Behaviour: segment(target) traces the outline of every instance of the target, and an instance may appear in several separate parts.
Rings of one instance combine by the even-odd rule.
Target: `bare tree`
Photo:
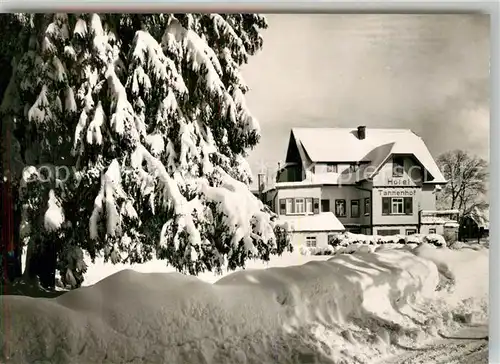
[[[459,222],[462,223],[464,218],[471,217],[479,211],[483,211],[489,208],[486,197],[487,189],[487,183],[489,175],[488,168],[488,162],[480,157],[470,154],[462,150],[455,150],[444,153],[438,157],[437,162],[445,178],[448,182],[438,196],[438,204],[443,208],[459,210]]]

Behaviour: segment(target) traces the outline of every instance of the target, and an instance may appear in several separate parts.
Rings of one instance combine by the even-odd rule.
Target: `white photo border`
[[[176,0],[138,1],[125,0],[103,1],[65,1],[1,0],[0,9],[4,12],[79,12],[86,11],[109,12],[153,12],[166,11],[189,12],[250,12],[273,13],[405,13],[447,14],[468,13],[481,13],[490,15],[490,76],[490,166],[491,170],[490,197],[490,219],[492,223],[490,234],[490,253],[489,348],[489,363],[500,364],[500,269],[498,265],[500,258],[500,210],[500,197],[499,162],[500,150],[497,143],[500,132],[499,107],[499,36],[500,32],[499,19],[500,2],[496,1],[437,1],[427,0],[418,2],[412,1],[363,1],[358,2],[322,1],[267,1],[263,0],[251,1],[221,1],[197,0],[196,2]]]

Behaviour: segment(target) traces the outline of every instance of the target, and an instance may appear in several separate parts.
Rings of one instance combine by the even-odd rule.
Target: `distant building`
[[[342,128],[295,128],[291,130],[285,162],[278,172],[274,184],[263,189],[263,201],[284,221],[295,221],[296,227],[301,218],[308,217],[308,225],[315,218],[322,219],[325,212],[333,213],[330,224],[320,233],[303,230],[303,245],[308,241],[325,241],[324,236],[334,231],[345,230],[357,233],[383,235],[426,233],[443,233],[446,224],[456,226],[456,215],[454,211],[441,214],[439,219],[430,218],[436,211],[436,190],[446,182],[423,140],[410,130],[396,129],[369,129],[361,126],[356,129]]]
[[[489,236],[489,210],[481,211],[479,209],[475,208],[471,213],[462,220],[460,228],[460,235],[463,240],[474,240],[483,238]]]

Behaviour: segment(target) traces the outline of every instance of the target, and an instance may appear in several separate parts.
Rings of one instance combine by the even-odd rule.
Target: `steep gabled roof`
[[[335,162],[339,163],[364,162],[369,162],[364,168],[370,167],[374,175],[382,165],[393,155],[412,155],[427,171],[433,178],[432,183],[442,183],[446,182],[434,159],[430,153],[423,140],[409,129],[375,129],[367,128],[365,138],[361,140],[357,137],[357,130],[349,128],[293,128],[291,133],[296,143],[302,147],[312,162]],[[353,182],[356,178],[352,176]]]

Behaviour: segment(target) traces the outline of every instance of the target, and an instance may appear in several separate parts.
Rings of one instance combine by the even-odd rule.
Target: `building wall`
[[[293,232],[291,236],[291,241],[292,245],[295,249],[299,249],[302,247],[306,247],[306,237],[311,236],[316,236],[316,247],[324,247],[328,246],[328,235],[336,233],[334,232]]]
[[[426,224],[420,226],[420,234],[422,234],[427,235],[432,233],[433,230],[435,234],[443,235],[444,233],[444,228],[443,224]]]
[[[419,206],[420,190],[417,188],[404,188],[380,187],[373,189],[373,195],[372,199],[373,207],[373,214],[372,221],[373,225],[417,225],[419,222]],[[412,198],[412,214],[395,214],[383,215],[383,198],[385,197],[393,198],[404,197]]]
[[[330,200],[330,209],[335,215],[335,200],[345,200],[346,206],[346,217],[336,216],[343,225],[355,224],[364,225],[370,225],[371,220],[369,214],[365,216],[364,205],[364,198],[370,198],[370,192],[362,190],[353,186],[324,186],[321,190],[321,200]],[[352,217],[351,210],[351,200],[359,200],[360,217]]]
[[[422,178],[423,174],[421,169],[411,157],[405,157],[403,173],[401,177],[393,177],[393,160],[389,159],[381,168],[379,172],[373,179],[373,222],[375,232],[381,229],[390,228],[387,226],[392,226],[391,229],[398,229],[403,233],[407,228],[416,227],[419,223],[419,213],[422,203],[422,196],[428,200],[428,191],[422,192]],[[412,212],[400,214],[383,214],[383,197],[396,198],[412,198]],[[385,227],[379,227],[379,225],[385,225]],[[390,208],[392,210],[392,202]]]
[[[420,206],[421,210],[432,210],[430,211],[436,210],[436,195],[434,191],[436,187],[432,184],[424,184],[421,191],[420,198]]]
[[[279,206],[279,200],[289,198],[312,198],[321,199],[321,186],[308,186],[310,187],[305,187],[283,188],[278,190],[276,199],[275,199],[273,207],[273,211],[280,215]]]

